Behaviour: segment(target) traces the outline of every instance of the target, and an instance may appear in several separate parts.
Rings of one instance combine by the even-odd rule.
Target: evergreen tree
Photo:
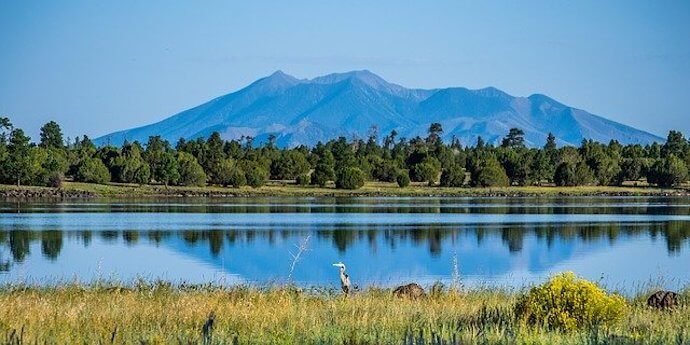
[[[179,184],[187,186],[205,186],[207,177],[203,169],[194,156],[186,152],[177,152],[177,158],[179,169]]]
[[[507,186],[509,183],[509,179],[501,165],[494,155],[490,154],[485,154],[477,158],[476,167],[471,174],[471,181],[473,186],[490,187]]]
[[[91,183],[105,184],[105,183],[109,182],[111,178],[109,170],[101,160],[97,158],[87,158],[82,160],[80,164],[74,177],[76,181]]]
[[[655,184],[661,187],[675,187],[680,185],[688,176],[688,168],[684,162],[673,154],[669,154],[668,156],[656,161],[649,171],[647,177],[648,182]]]
[[[222,171],[227,167],[226,156],[223,150],[224,144],[218,132],[213,132],[206,142],[202,158],[200,162],[211,182],[215,184],[227,185],[227,171]]]
[[[149,166],[143,158],[141,146],[136,142],[132,143],[127,143],[123,146],[121,155],[115,159],[114,166],[115,175],[114,178],[119,182],[144,184],[149,182],[150,178],[150,170]]]
[[[545,143],[544,150],[547,151],[554,151],[557,149],[556,138],[551,132],[549,132],[547,138],[546,145]]]
[[[29,146],[30,138],[24,134],[23,130],[16,128],[11,132],[7,149],[8,152],[6,160],[4,164],[4,172],[6,175],[6,180],[16,184],[18,187],[24,181],[28,180],[32,174],[31,168],[30,145]]]
[[[250,186],[256,188],[264,186],[269,177],[269,172],[264,166],[259,163],[255,161],[245,161],[240,162],[239,164],[241,168],[245,173],[246,183]]]
[[[271,169],[271,174],[272,178],[280,180],[295,180],[300,175],[305,174],[309,171],[310,167],[305,155],[301,151],[295,150],[289,150],[283,152],[278,159],[272,162]]]
[[[406,170],[400,170],[396,178],[396,181],[399,187],[403,188],[409,186],[410,182],[409,172]]]
[[[505,148],[511,148],[516,149],[525,147],[524,138],[524,131],[518,128],[511,128],[507,136],[503,138],[501,146]]]
[[[457,166],[453,166],[448,168],[443,169],[440,180],[440,185],[444,187],[460,187],[464,185],[465,179],[465,171],[463,167]]]
[[[55,121],[50,121],[40,128],[40,142],[39,146],[45,148],[62,149],[64,146],[64,141],[62,132],[60,127]]]
[[[311,176],[311,184],[317,185],[321,187],[325,187],[328,182],[335,179],[334,158],[331,152],[327,150],[323,150],[319,158],[317,163]]]
[[[338,189],[358,189],[363,186],[365,181],[364,174],[359,168],[353,167],[347,167],[338,171],[335,182]]]

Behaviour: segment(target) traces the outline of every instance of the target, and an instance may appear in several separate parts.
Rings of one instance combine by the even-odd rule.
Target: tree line
[[[550,133],[543,147],[530,148],[525,145],[524,131],[513,127],[497,146],[487,143],[480,137],[471,145],[463,146],[456,137],[447,143],[442,140],[443,129],[440,123],[431,123],[426,137],[400,138],[395,130],[379,139],[376,127],[372,127],[366,139],[349,139],[341,137],[310,147],[278,148],[275,135],[260,145],[255,145],[252,136],[226,142],[217,131],[207,138],[181,139],[174,145],[158,136],[151,136],[146,143],[126,142],[120,147],[109,145],[98,147],[86,136],[65,140],[59,125],[53,120],[41,126],[39,143],[32,142],[22,129],[14,127],[8,118],[0,118],[0,182],[6,184],[60,186],[65,179],[83,182],[104,184],[109,182],[189,186],[216,185],[238,187],[246,185],[259,188],[269,180],[283,180],[301,185],[330,186],[345,189],[358,189],[367,181],[395,182],[404,188],[412,181],[426,183],[431,186],[458,187],[467,186],[484,187],[540,185],[574,186],[591,185],[620,185],[627,181],[645,182],[662,187],[676,187],[687,181],[690,164],[690,142],[678,131],[670,131],[665,143],[620,145],[615,139],[606,144],[584,139],[579,147],[567,146],[558,147],[554,136]]]

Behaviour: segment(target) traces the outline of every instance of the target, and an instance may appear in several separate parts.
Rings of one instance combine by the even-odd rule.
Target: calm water
[[[260,198],[209,200],[102,201],[49,203],[0,203],[0,282],[27,282],[49,284],[62,281],[108,279],[130,282],[137,278],[164,279],[177,282],[234,284],[239,283],[263,284],[290,280],[303,285],[337,285],[337,269],[330,264],[339,261],[346,263],[354,284],[362,286],[373,284],[387,286],[409,281],[431,284],[436,281],[451,282],[456,261],[460,279],[465,286],[487,285],[520,286],[541,281],[554,272],[569,270],[613,288],[630,291],[649,284],[672,288],[690,285],[690,198],[663,197],[645,198],[580,198]],[[291,273],[292,256],[297,254],[300,242],[305,248]]]

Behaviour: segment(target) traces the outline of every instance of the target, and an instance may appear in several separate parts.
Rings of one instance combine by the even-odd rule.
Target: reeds
[[[497,289],[437,291],[425,299],[413,300],[394,298],[388,289],[371,288],[344,299],[337,291],[329,289],[299,289],[292,287],[229,287],[180,285],[142,282],[133,286],[101,284],[85,286],[76,284],[51,287],[37,287],[17,285],[0,287],[0,342],[7,344],[295,344],[594,344],[690,344],[690,309],[686,304],[674,310],[661,312],[649,309],[640,298],[632,298],[630,312],[613,327],[605,329],[590,329],[566,334],[518,321],[513,314],[514,305],[520,292]],[[687,290],[681,297],[687,301]]]

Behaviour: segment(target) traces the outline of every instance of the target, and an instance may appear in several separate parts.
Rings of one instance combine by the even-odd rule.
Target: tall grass
[[[426,299],[414,300],[395,298],[388,289],[370,288],[347,298],[332,289],[300,289],[289,286],[260,288],[256,287],[174,286],[167,283],[140,283],[131,287],[106,284],[37,287],[18,285],[0,287],[0,343],[9,344],[261,344],[588,344],[690,344],[690,309],[687,304],[671,311],[654,311],[644,305],[644,298],[636,297],[627,301],[631,304],[629,313],[613,327],[605,329],[587,329],[568,334],[519,321],[512,312],[520,292],[497,289],[458,290],[434,289]],[[211,312],[214,317],[208,325]],[[687,290],[682,297],[687,300]]]

